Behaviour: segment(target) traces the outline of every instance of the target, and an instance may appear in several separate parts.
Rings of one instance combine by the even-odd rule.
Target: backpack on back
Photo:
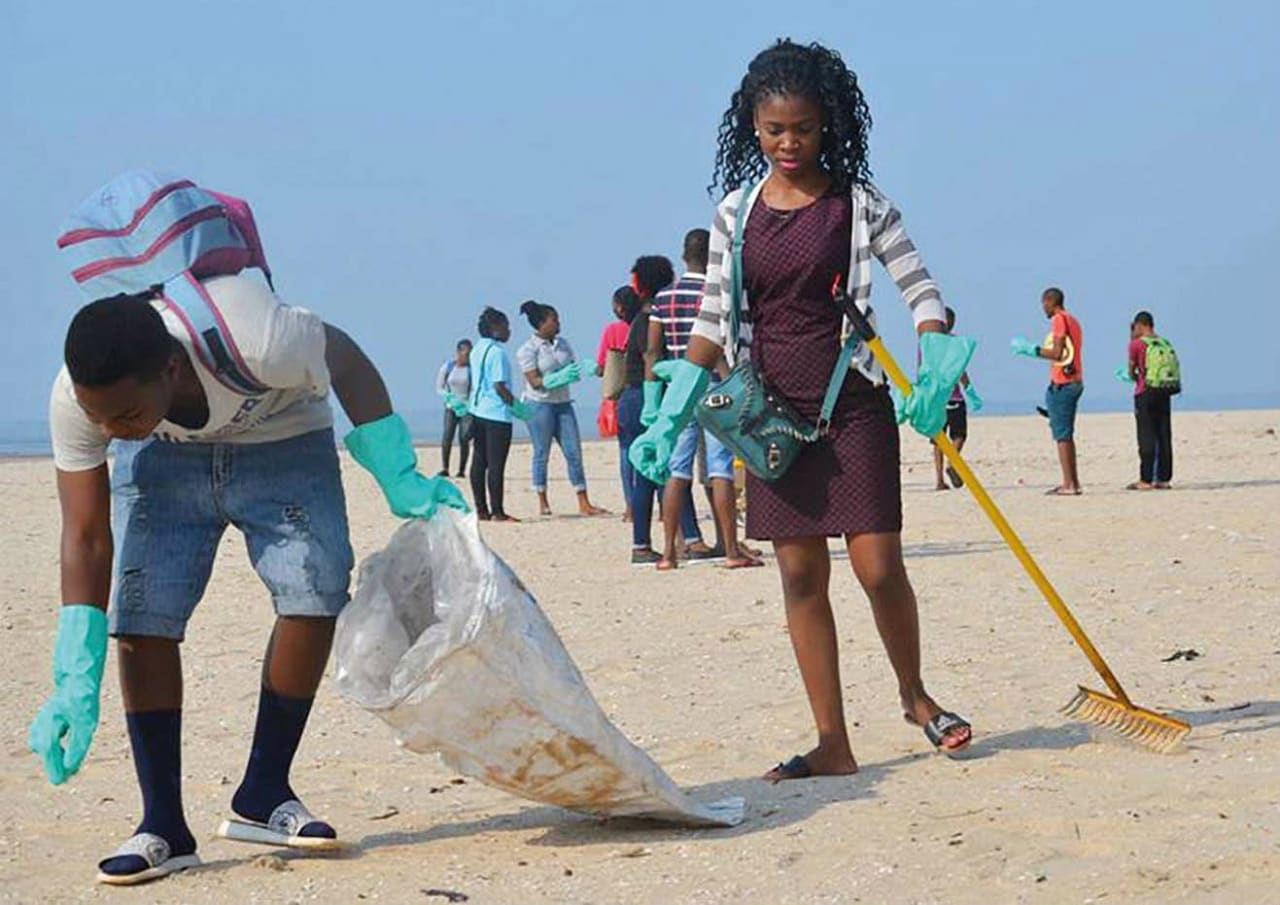
[[[1155,336],[1149,336],[1141,338],[1146,348],[1145,383],[1148,388],[1162,390],[1174,396],[1181,392],[1181,377],[1180,366],[1176,352],[1172,344],[1165,337]]]
[[[75,280],[90,300],[156,291],[161,302],[186,328],[199,361],[221,384],[240,395],[260,395],[268,390],[248,369],[217,306],[200,281],[213,276],[237,274],[249,266],[259,268],[274,289],[251,208],[243,200],[203,189],[190,180],[166,177],[141,169],[121,174],[84,200],[69,217],[57,242]]]

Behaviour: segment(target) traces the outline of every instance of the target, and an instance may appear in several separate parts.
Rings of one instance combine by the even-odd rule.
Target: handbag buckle
[[[732,396],[722,393],[712,393],[706,397],[703,404],[708,408],[713,409],[721,409],[729,407],[733,404],[733,400]]]
[[[775,471],[782,465],[782,455],[781,450],[776,443],[771,443],[768,448],[766,459],[767,465],[770,471]]]

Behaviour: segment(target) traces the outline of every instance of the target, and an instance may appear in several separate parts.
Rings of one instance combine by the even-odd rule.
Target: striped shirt
[[[874,254],[892,277],[916,324],[930,320],[945,321],[945,308],[938,289],[902,225],[900,211],[874,187],[852,187],[851,272],[848,276],[847,291],[863,311],[868,310],[871,293],[871,258]],[[710,234],[708,275],[702,306],[691,333],[722,346],[731,367],[739,356],[748,357],[752,338],[748,294],[742,290],[739,349],[729,348],[732,268],[732,238],[739,206],[744,203],[744,188],[729,193],[718,205]],[[850,365],[876,384],[884,383],[884,371],[864,344],[860,344]],[[761,182],[746,201],[748,215],[760,192]],[[869,317],[874,325],[874,312]]]
[[[669,358],[680,358],[684,356],[694,324],[700,312],[707,276],[699,273],[686,273],[672,286],[658,293],[655,298],[651,318],[661,323],[667,354]]]

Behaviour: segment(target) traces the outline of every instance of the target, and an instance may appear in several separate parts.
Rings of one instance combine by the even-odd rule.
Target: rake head
[[[1136,706],[1106,694],[1079,686],[1078,692],[1063,709],[1063,713],[1071,717],[1109,729],[1143,746],[1161,753],[1169,753],[1175,750],[1192,729],[1188,723],[1160,713]]]

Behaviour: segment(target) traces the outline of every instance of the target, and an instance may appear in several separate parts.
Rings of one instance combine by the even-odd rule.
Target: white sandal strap
[[[267,823],[268,829],[291,837],[297,835],[303,827],[315,820],[313,816],[300,801],[293,799],[284,802],[274,809]]]
[[[171,855],[171,847],[165,839],[155,834],[145,832],[136,834],[122,844],[111,857],[134,855],[142,857],[152,868],[159,866],[169,859]]]

